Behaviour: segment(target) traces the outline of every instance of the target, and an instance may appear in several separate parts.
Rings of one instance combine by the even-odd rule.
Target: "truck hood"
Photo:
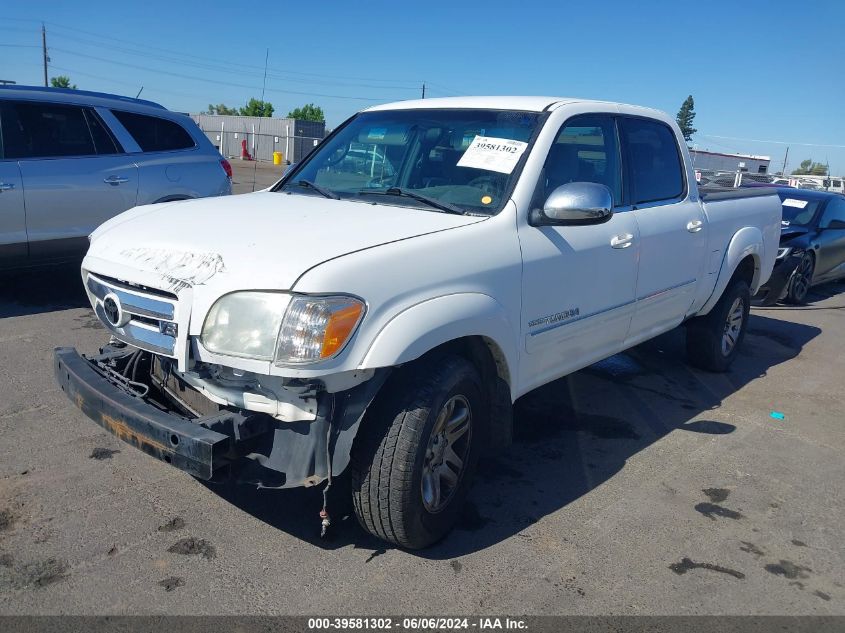
[[[305,271],[325,261],[356,251],[425,234],[463,226],[484,220],[480,217],[452,215],[422,208],[414,208],[264,191],[248,194],[148,205],[134,208],[106,222],[94,232],[84,267],[89,270],[177,292],[183,288],[198,285],[214,285],[221,292],[239,289],[289,290]]]

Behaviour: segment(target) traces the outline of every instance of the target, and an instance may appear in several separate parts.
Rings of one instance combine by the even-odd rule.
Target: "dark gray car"
[[[94,92],[34,87],[0,86],[0,269],[81,258],[87,247],[87,236],[104,221],[135,206],[159,202],[231,194],[231,167],[188,116],[170,111],[153,102]]]

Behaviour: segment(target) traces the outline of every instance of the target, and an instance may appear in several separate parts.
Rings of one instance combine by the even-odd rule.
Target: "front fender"
[[[394,366],[412,361],[438,346],[453,340],[469,336],[481,336],[492,340],[499,348],[503,355],[510,375],[517,366],[518,354],[516,343],[518,336],[503,306],[489,295],[477,293],[458,293],[430,299],[406,309],[395,316],[379,331],[361,361],[360,368],[365,369]]]
[[[753,279],[751,285],[751,295],[755,294],[765,280],[761,278],[762,263],[764,256],[764,244],[763,235],[760,229],[756,227],[744,227],[734,234],[725,252],[714,289],[710,297],[700,310],[698,314],[707,314],[715,305],[725,290],[741,261],[751,255],[755,266]]]

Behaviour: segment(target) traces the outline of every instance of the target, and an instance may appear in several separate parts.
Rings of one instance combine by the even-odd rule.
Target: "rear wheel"
[[[742,280],[735,280],[730,284],[709,314],[694,319],[687,323],[686,341],[687,353],[690,363],[707,371],[722,372],[727,371],[737,354],[746,331],[750,306],[750,292],[748,284]]]
[[[786,295],[784,301],[791,304],[800,305],[804,304],[811,285],[814,272],[815,261],[812,253],[805,253],[791,277],[788,283]]]
[[[468,361],[456,356],[446,356],[406,367],[363,420],[352,454],[352,495],[357,518],[365,530],[380,538],[409,549],[423,548],[439,540],[452,529],[463,505],[478,456],[487,406],[482,397],[478,373]]]

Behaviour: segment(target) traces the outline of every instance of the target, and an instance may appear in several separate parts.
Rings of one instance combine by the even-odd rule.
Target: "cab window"
[[[590,115],[573,117],[563,125],[550,149],[540,177],[533,206],[541,206],[556,187],[573,182],[591,182],[605,185],[610,189],[615,205],[621,204],[622,196],[622,185],[619,150],[613,117],[609,115]]]

